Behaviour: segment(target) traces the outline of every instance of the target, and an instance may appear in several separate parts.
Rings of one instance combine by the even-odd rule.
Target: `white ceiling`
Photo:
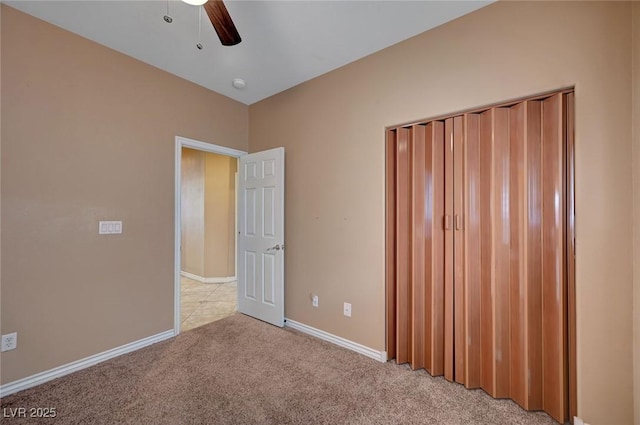
[[[5,4],[61,27],[246,104],[251,104],[487,5],[492,1],[430,1],[410,0],[375,1],[367,0],[336,1],[228,0],[225,4],[243,40],[238,46],[222,47],[203,9],[175,0],[169,1],[168,6],[173,23],[167,24],[162,18],[167,12],[167,1],[58,1],[2,0]],[[198,9],[202,9],[202,32],[200,40],[205,49],[198,51]],[[246,79],[247,87],[241,91],[230,85],[234,78]]]

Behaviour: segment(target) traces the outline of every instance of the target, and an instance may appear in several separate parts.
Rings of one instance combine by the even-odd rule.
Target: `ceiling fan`
[[[224,46],[231,46],[239,44],[242,40],[222,0],[181,0],[185,3],[196,6],[203,6],[221,42]]]

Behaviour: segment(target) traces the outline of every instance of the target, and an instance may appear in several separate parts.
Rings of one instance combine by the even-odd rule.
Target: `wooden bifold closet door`
[[[387,130],[387,274],[387,353],[399,363],[409,363],[413,369],[425,369],[434,376],[441,375],[468,388],[481,388],[495,398],[511,398],[527,410],[543,410],[562,424],[575,412],[574,334],[573,303],[573,122],[573,92],[560,92],[552,95]]]

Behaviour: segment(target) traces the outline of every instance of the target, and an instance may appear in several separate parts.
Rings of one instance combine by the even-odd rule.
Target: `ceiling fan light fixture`
[[[185,3],[195,6],[201,6],[209,0],[181,0]]]

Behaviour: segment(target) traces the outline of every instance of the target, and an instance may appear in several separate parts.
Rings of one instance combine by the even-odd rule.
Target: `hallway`
[[[181,277],[181,330],[182,332],[216,321],[234,314],[236,310],[237,298],[237,282],[221,283],[203,283],[185,277]]]

